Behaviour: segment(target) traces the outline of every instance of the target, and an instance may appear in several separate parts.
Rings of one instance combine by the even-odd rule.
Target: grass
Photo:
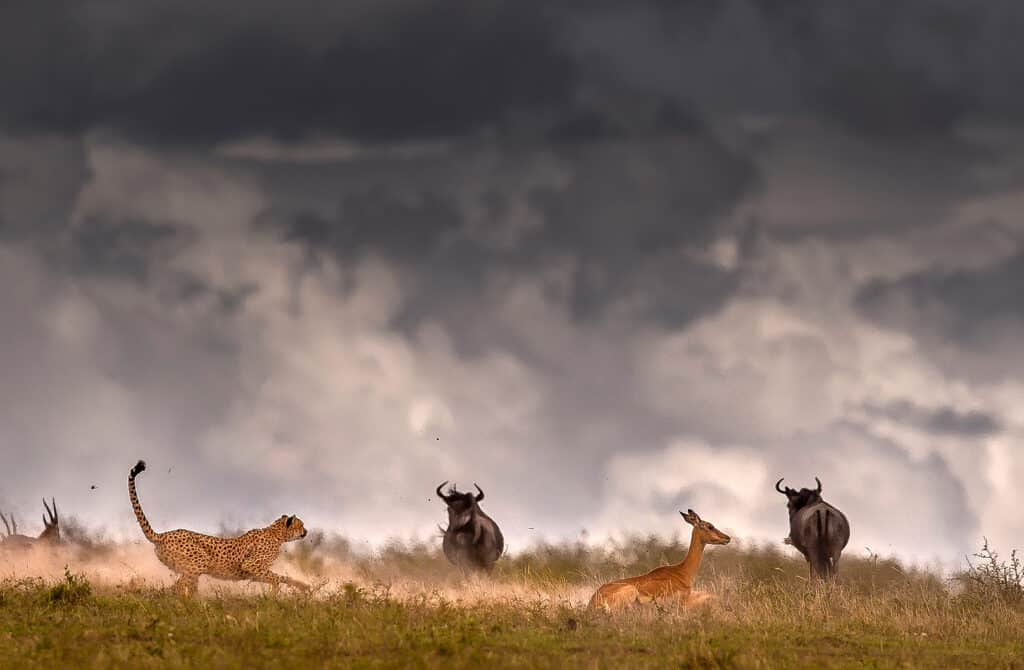
[[[321,538],[289,556],[285,568],[302,572],[322,586],[312,597],[256,590],[249,596],[228,589],[185,601],[162,589],[135,583],[91,583],[71,567],[59,578],[12,578],[0,583],[0,667],[296,667],[363,667],[460,668],[464,667],[727,668],[819,667],[1024,668],[1024,609],[1014,590],[996,591],[979,564],[955,583],[875,556],[845,559],[840,584],[826,587],[807,583],[805,566],[789,554],[768,548],[726,546],[707,553],[700,586],[719,595],[715,606],[688,611],[653,607],[612,616],[584,609],[583,604],[597,582],[681,557],[683,546],[642,537],[615,547],[592,549],[579,544],[541,547],[504,560],[493,578],[462,580],[430,546],[395,544],[373,555],[358,555],[339,538]],[[344,565],[350,578],[338,578],[338,565]]]

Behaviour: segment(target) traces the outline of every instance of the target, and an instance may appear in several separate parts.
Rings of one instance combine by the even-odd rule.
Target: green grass
[[[152,584],[169,576],[148,547],[83,542],[9,565],[49,566],[40,578],[10,568],[0,586],[0,668],[149,667],[346,667],[477,668],[481,667],[728,668],[818,667],[823,668],[1024,668],[1024,579],[1013,554],[1008,562],[985,550],[970,573],[950,583],[932,572],[874,556],[845,556],[838,585],[809,585],[806,564],[788,549],[735,545],[708,550],[697,586],[718,596],[714,606],[685,611],[654,606],[615,615],[585,610],[585,601],[599,583],[682,558],[685,545],[642,536],[605,548],[574,544],[541,546],[503,559],[492,577],[465,579],[448,565],[433,544],[393,544],[373,554],[355,552],[344,539],[319,537],[291,547],[280,568],[319,585],[311,597],[203,580],[202,596],[188,601]]]
[[[362,588],[348,582],[310,597],[283,594],[250,596],[218,595],[184,601],[165,590],[93,585],[69,571],[60,581],[28,580],[6,581],[0,587],[0,667],[226,667],[392,667],[435,668],[490,667],[711,668],[817,667],[1024,668],[1024,613],[1008,604],[951,594],[940,581],[921,575],[905,576],[882,587],[859,584],[819,587],[791,584],[783,577],[721,580],[716,586],[721,602],[692,612],[650,608],[614,616],[589,611],[564,599],[503,597],[498,584],[495,597],[456,601],[435,591],[396,597],[386,585]]]

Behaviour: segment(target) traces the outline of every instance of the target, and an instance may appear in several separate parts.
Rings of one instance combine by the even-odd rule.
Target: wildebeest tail
[[[144,461],[140,460],[130,471],[128,478],[128,487],[131,503],[137,519],[143,532],[148,540],[155,543],[159,540],[159,535],[151,527],[142,509],[137,495],[135,481],[136,476],[147,468]]]
[[[835,562],[830,549],[831,548],[833,539],[830,534],[831,528],[835,524],[831,522],[831,510],[827,508],[824,511],[820,509],[816,511],[816,520],[819,540],[818,551],[821,559],[825,564],[830,575],[834,574],[835,570]]]

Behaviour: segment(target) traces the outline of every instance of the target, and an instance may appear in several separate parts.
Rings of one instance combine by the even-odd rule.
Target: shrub
[[[963,597],[974,600],[989,601],[996,601],[1015,606],[1024,605],[1024,562],[1018,557],[1016,549],[1011,551],[1009,560],[1000,559],[1000,555],[990,547],[986,537],[981,550],[973,555],[978,561],[967,560],[968,568],[955,577],[964,588]]]
[[[64,580],[51,587],[45,592],[47,602],[51,604],[76,604],[88,599],[92,593],[91,584],[81,575],[76,575],[71,573],[68,567],[65,567]]]

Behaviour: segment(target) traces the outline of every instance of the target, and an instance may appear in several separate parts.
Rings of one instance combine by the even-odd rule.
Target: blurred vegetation
[[[462,603],[431,591],[398,598],[385,586],[362,586],[350,581],[313,597],[283,593],[254,596],[223,595],[183,600],[165,589],[90,586],[85,577],[68,572],[62,581],[23,580],[0,582],[0,667],[273,668],[343,667],[496,668],[598,667],[607,668],[763,668],[767,667],[880,668],[1017,668],[1024,652],[1022,611],[1001,602],[954,597],[937,582],[898,579],[868,592],[837,585],[786,584],[774,577],[738,583],[722,590],[718,605],[691,610],[651,607],[610,615],[563,601],[498,598]]]
[[[592,545],[582,542],[542,543],[520,552],[503,556],[491,576],[498,581],[520,581],[566,585],[590,585],[643,573],[662,565],[682,561],[688,546],[677,538],[668,539],[655,535],[635,535],[603,545]],[[287,559],[308,575],[329,576],[332,565],[343,564],[351,566],[357,575],[366,581],[377,582],[405,579],[420,581],[439,580],[445,583],[457,582],[462,576],[443,556],[439,543],[391,541],[375,552],[358,551],[343,537],[314,532],[307,540],[290,550]],[[792,585],[805,584],[808,578],[807,562],[794,550],[777,545],[746,544],[735,541],[727,546],[709,547],[705,552],[698,580],[703,583],[768,581]],[[874,554],[858,555],[849,550],[841,561],[840,582],[855,592],[868,592],[894,584],[913,581],[943,589],[942,578],[929,570],[904,566],[894,558],[882,558]]]
[[[710,606],[687,610],[657,604],[612,615],[586,609],[586,598],[599,583],[681,560],[687,547],[679,540],[640,535],[598,547],[581,542],[544,544],[503,557],[491,576],[467,578],[445,561],[437,542],[392,542],[374,551],[357,549],[343,537],[312,532],[305,542],[289,545],[282,569],[305,573],[318,587],[311,596],[255,588],[245,593],[214,587],[201,598],[183,599],[138,579],[91,581],[88,572],[116,560],[150,555],[137,546],[134,553],[80,529],[65,535],[63,577],[0,580],[0,667],[408,667],[453,669],[466,667],[749,668],[780,667],[1022,667],[1024,618],[1022,566],[1014,551],[1005,560],[986,543],[963,571],[949,578],[869,553],[846,552],[837,584],[810,583],[805,561],[789,547],[739,544],[707,549],[697,586],[718,596]]]

